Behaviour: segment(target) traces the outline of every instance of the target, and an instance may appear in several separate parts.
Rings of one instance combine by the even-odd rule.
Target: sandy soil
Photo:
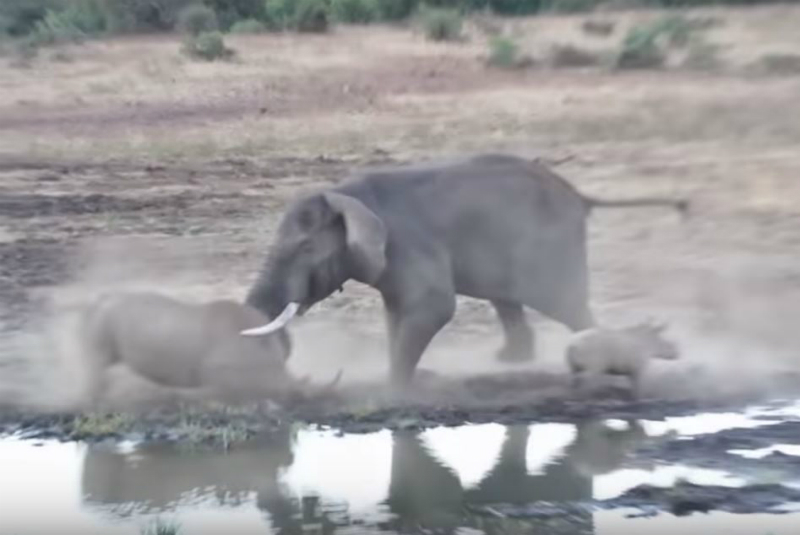
[[[659,209],[598,210],[590,220],[592,303],[601,322],[620,325],[653,316],[668,320],[685,356],[679,363],[656,364],[645,392],[653,399],[707,399],[796,393],[800,335],[795,322],[800,308],[800,183],[797,179],[800,133],[800,76],[768,76],[752,67],[766,53],[800,53],[800,7],[782,6],[743,10],[704,10],[719,22],[704,37],[720,47],[721,68],[709,72],[684,68],[677,59],[659,71],[612,72],[602,65],[581,70],[548,67],[545,55],[552,44],[568,42],[603,52],[616,47],[627,27],[657,13],[604,13],[619,24],[611,38],[588,37],[579,30],[585,17],[554,17],[501,21],[537,61],[532,69],[500,70],[485,66],[487,36],[473,23],[465,43],[433,44],[405,28],[340,28],[329,36],[270,35],[228,38],[239,57],[231,63],[195,63],[181,57],[176,37],[130,37],[90,43],[65,50],[68,63],[45,55],[25,70],[0,57],[0,323],[3,327],[0,368],[0,402],[25,400],[52,403],[74,393],[77,383],[67,313],[102,291],[123,288],[152,288],[189,299],[243,296],[261,262],[284,204],[303,191],[340,181],[358,165],[405,161],[480,150],[504,150],[552,159],[558,171],[587,193],[617,197],[653,194],[689,196],[694,206],[689,219]],[[501,333],[490,309],[482,302],[461,298],[456,318],[435,340],[420,364],[454,403],[474,401],[520,404],[564,393],[563,327],[530,313],[539,330],[539,359],[520,368],[493,361]],[[323,380],[344,367],[345,384],[383,379],[386,367],[383,324],[377,292],[350,282],[345,291],[319,304],[292,331],[296,343],[291,368]],[[461,378],[489,372],[502,375],[471,387]]]

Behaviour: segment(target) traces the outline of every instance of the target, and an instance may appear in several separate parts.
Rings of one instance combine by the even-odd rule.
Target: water
[[[13,438],[0,441],[0,457],[3,466],[0,481],[0,534],[135,534],[156,518],[179,523],[182,533],[352,533],[432,530],[451,533],[558,533],[635,534],[723,532],[727,534],[796,533],[797,515],[738,515],[719,513],[678,518],[665,514],[652,518],[627,518],[625,510],[587,512],[543,526],[544,520],[519,521],[473,515],[464,505],[523,503],[540,500],[556,502],[614,497],[641,483],[669,486],[680,477],[699,484],[738,486],[748,482],[735,474],[686,466],[622,465],[627,453],[643,442],[675,433],[684,437],[726,428],[768,425],[774,421],[754,418],[798,415],[800,404],[786,408],[760,407],[740,414],[702,415],[651,422],[594,421],[577,426],[556,423],[509,426],[491,424],[432,429],[423,432],[401,431],[339,436],[329,431],[288,429],[229,452],[187,450],[168,445],[94,444],[25,441]],[[782,452],[797,454],[797,445],[776,445]],[[762,456],[765,451],[745,452],[741,455]]]

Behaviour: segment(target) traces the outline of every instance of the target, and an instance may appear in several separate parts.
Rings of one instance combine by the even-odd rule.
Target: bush
[[[418,5],[418,0],[378,0],[379,11],[382,19],[392,21],[406,19],[414,12]]]
[[[617,68],[624,69],[652,68],[659,67],[664,64],[666,57],[658,45],[657,40],[659,34],[653,30],[652,26],[639,26],[631,28],[623,42],[622,48],[615,61]]]
[[[495,13],[503,15],[527,15],[537,13],[542,10],[545,0],[491,0],[486,3]]]
[[[80,43],[86,38],[86,34],[74,25],[71,20],[62,13],[57,13],[52,11],[48,11],[43,20],[38,20],[29,36],[37,45],[52,45],[66,43]]]
[[[177,25],[178,29],[183,32],[195,36],[205,32],[212,32],[218,30],[219,26],[216,14],[211,8],[200,4],[194,4],[186,7],[179,13]]]
[[[692,20],[680,15],[668,15],[658,19],[652,23],[651,30],[657,37],[662,35],[666,37],[667,41],[671,46],[682,47],[688,44],[695,30],[699,29]]]
[[[102,4],[103,0],[67,0],[58,5],[59,9],[53,8],[46,11],[44,15],[34,26],[31,31],[41,30],[42,25],[72,29],[86,36],[99,34],[105,31],[108,25]]]
[[[292,29],[301,32],[315,32],[319,33],[326,32],[329,28],[331,15],[328,0],[267,0],[265,6],[265,17],[268,25],[271,29],[278,30]]]
[[[0,37],[4,36],[9,35],[14,24],[14,21],[8,16],[0,14]]]
[[[600,57],[597,54],[570,44],[560,44],[552,47],[551,52],[551,61],[553,66],[560,67],[585,67],[597,65],[600,61]]]
[[[296,31],[308,33],[324,33],[329,29],[330,21],[330,12],[328,4],[325,0],[297,0],[293,20],[293,26]]]
[[[488,61],[489,65],[508,68],[517,66],[518,62],[519,48],[516,42],[509,37],[497,36],[489,42],[490,50]]]
[[[584,33],[591,35],[608,36],[612,34],[615,27],[615,23],[611,21],[591,20],[587,20],[582,23],[581,27]]]
[[[265,4],[264,0],[203,0],[203,3],[214,10],[217,16],[220,28],[224,30],[231,30],[234,25],[239,21],[251,19],[260,20],[264,20],[265,16]]]
[[[0,16],[5,34],[13,36],[21,36],[29,34],[33,29],[37,22],[43,19],[49,9],[55,7],[55,2],[52,0],[0,0]]]
[[[593,9],[600,3],[599,0],[550,0],[548,8],[553,11],[564,13],[575,13],[591,11]]]
[[[212,31],[210,32],[203,32],[196,36],[190,35],[184,43],[183,52],[189,56],[195,58],[210,61],[221,59],[226,59],[232,56],[234,51],[226,47],[222,34],[218,31]]]
[[[420,15],[425,33],[428,39],[435,41],[452,41],[460,39],[462,30],[463,20],[461,15],[458,10],[450,8],[442,8],[426,7],[420,11]]]
[[[185,7],[197,3],[197,0],[103,0],[103,7],[108,23],[109,29],[118,32],[127,32],[157,30],[170,30],[174,28],[178,20],[178,15]]]
[[[230,32],[234,34],[255,34],[264,32],[268,29],[265,24],[258,20],[250,18],[236,22],[230,27]]]
[[[294,0],[266,0],[265,5],[265,19],[268,27],[274,30],[285,30],[292,27],[295,13],[294,9],[295,5]]]
[[[379,6],[376,0],[331,0],[331,11],[335,20],[347,23],[360,24],[366,24],[377,20],[381,15]]]

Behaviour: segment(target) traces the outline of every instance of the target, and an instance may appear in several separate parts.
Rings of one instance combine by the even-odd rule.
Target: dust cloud
[[[110,291],[154,291],[192,302],[221,298],[241,299],[256,265],[242,267],[242,273],[227,278],[200,268],[198,258],[206,253],[174,240],[137,237],[118,237],[94,241],[74,256],[72,279],[63,285],[40,291],[41,307],[25,331],[13,333],[3,351],[12,356],[0,389],[0,400],[39,410],[74,410],[83,404],[87,376],[79,331],[81,310],[99,296]],[[699,276],[693,300],[681,311],[668,312],[669,334],[682,350],[680,361],[652,363],[644,382],[644,395],[659,398],[723,398],[756,392],[773,394],[786,386],[787,379],[800,372],[800,333],[794,323],[800,312],[800,290],[791,278],[743,264]],[[513,364],[497,362],[494,355],[504,341],[492,308],[482,301],[460,297],[455,318],[434,339],[418,367],[419,388],[415,400],[423,403],[471,405],[524,402],[551,396],[571,396],[563,353],[569,334],[564,327],[530,310],[526,314],[536,330],[536,360]],[[326,383],[340,370],[344,371],[340,389],[355,397],[379,399],[389,369],[382,307],[375,291],[357,283],[348,283],[345,292],[328,298],[290,326],[294,349],[287,365],[292,375]],[[164,394],[164,389],[118,369],[110,377],[113,394],[122,400],[153,399]],[[615,318],[600,313],[597,319],[604,324]]]

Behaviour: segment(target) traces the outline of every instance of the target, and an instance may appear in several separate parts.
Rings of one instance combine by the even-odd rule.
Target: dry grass
[[[228,43],[238,51],[238,59],[230,63],[196,63],[181,57],[177,37],[129,37],[91,43],[70,49],[71,64],[39,59],[25,71],[4,65],[0,85],[0,152],[99,159],[111,157],[192,158],[212,154],[351,154],[376,147],[403,152],[432,148],[467,149],[480,143],[501,147],[509,143],[530,144],[530,137],[573,143],[658,136],[685,140],[686,132],[701,138],[726,134],[729,129],[718,114],[744,106],[746,118],[757,119],[761,111],[779,122],[766,129],[794,130],[787,112],[773,113],[775,99],[794,107],[787,97],[797,86],[795,80],[768,82],[744,79],[734,72],[716,79],[688,73],[614,75],[601,68],[585,75],[536,69],[511,74],[487,70],[480,60],[485,51],[485,38],[473,32],[468,43],[439,45],[403,28],[347,28],[328,36],[268,35],[231,36]],[[769,53],[800,51],[800,38],[787,20],[800,20],[799,8],[774,7],[744,10],[697,10],[698,16],[713,16],[722,23],[707,32],[725,63],[734,69]],[[581,17],[546,17],[507,21],[508,31],[521,45],[521,52],[540,58],[556,43],[567,43],[588,51],[607,54],[609,43],[583,33]],[[657,17],[658,13],[624,12],[610,15],[617,24],[615,35],[623,35],[632,25]],[[466,103],[479,107],[480,113],[461,114]],[[754,127],[760,136],[765,128],[757,122],[737,126]],[[686,113],[672,113],[679,105]]]

